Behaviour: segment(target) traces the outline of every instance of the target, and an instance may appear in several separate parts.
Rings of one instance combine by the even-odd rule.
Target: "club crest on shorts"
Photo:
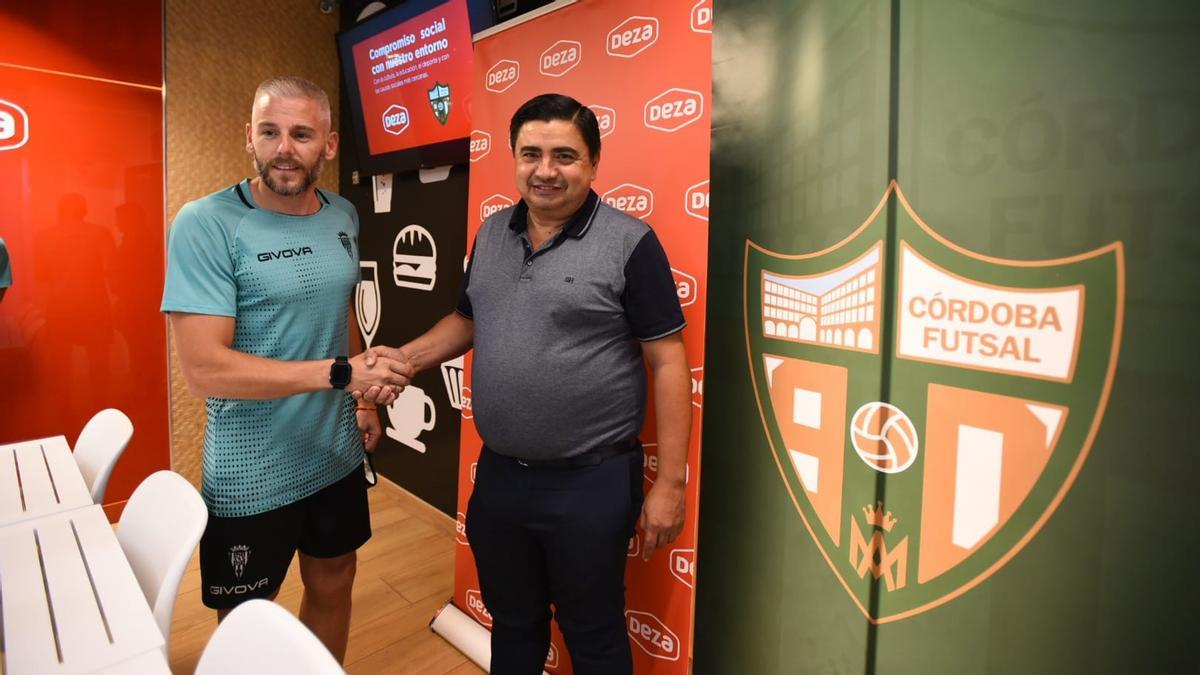
[[[951,243],[922,221],[894,181],[863,224],[837,245],[812,253],[779,253],[746,241],[743,308],[750,373],[767,441],[801,521],[844,588],[869,621],[882,623],[909,617],[952,600],[997,572],[1035,536],[1064,498],[1083,465],[1103,417],[1119,355],[1125,284],[1122,242],[1063,259],[1028,261],[987,257]]]
[[[243,545],[236,545],[231,547],[229,552],[230,560],[236,579],[240,580],[244,572],[245,567],[248,563],[248,559],[250,554],[250,547]]]

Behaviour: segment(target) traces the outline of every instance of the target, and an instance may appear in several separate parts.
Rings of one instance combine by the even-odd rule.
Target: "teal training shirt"
[[[349,302],[359,277],[358,220],[354,206],[339,196],[319,191],[321,210],[309,216],[291,216],[255,207],[248,180],[185,205],[176,216],[169,235],[167,273],[161,310],[234,317],[233,350],[276,360],[315,360],[347,355]],[[356,423],[353,399],[344,391],[332,389],[271,400],[208,398],[203,454],[203,496],[213,516],[240,517],[264,512],[295,502],[343,478],[362,464],[364,448]]]
[[[1,237],[0,239],[0,288],[6,289],[12,286],[12,275],[8,251],[4,241]]]

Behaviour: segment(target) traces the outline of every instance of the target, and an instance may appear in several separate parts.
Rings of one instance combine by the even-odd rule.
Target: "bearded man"
[[[203,600],[221,618],[246,599],[275,597],[297,550],[304,592],[299,616],[339,660],[345,657],[357,550],[371,535],[363,462],[382,430],[374,403],[388,403],[414,372],[400,351],[376,347],[369,367],[362,352],[351,300],[359,277],[358,218],[351,202],[315,187],[324,163],[335,158],[339,137],[332,131],[329,98],[319,86],[298,77],[280,77],[263,82],[256,91],[244,142],[258,176],[184,205],[174,220],[169,237],[167,274],[161,311],[167,312],[184,376],[192,393],[206,398],[207,422],[203,452],[203,495],[210,515],[200,546]]]

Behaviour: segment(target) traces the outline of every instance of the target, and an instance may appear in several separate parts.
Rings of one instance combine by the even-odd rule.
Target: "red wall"
[[[163,45],[161,1],[138,0],[124,3],[119,13],[106,4],[75,0],[0,8],[0,99],[19,106],[28,116],[28,140],[22,147],[0,151],[0,234],[9,249],[14,281],[0,304],[0,442],[63,433],[72,444],[86,421],[99,409],[116,406],[130,416],[136,430],[110,481],[106,497],[114,514],[140,480],[154,470],[169,467],[166,326],[158,308],[163,276]]]

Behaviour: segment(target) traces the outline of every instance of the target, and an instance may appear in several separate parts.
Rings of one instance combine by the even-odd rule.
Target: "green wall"
[[[1186,199],[1200,194],[1200,48],[1200,14],[1193,3],[977,0],[967,2],[730,0],[718,3],[714,51],[714,97],[706,403],[697,574],[695,673],[912,672],[1197,672],[1196,574],[1200,545],[1192,519],[1193,460],[1200,458],[1190,428],[1200,403],[1195,337],[1200,326],[1200,238]],[[1003,565],[960,596],[906,618],[873,625],[848,590],[887,614],[889,592],[869,574],[842,584],[801,518],[803,498],[793,504],[759,413],[751,371],[763,341],[747,338],[743,288],[747,241],[783,254],[802,255],[833,246],[857,230],[878,203],[893,178],[918,216],[949,242],[988,257],[1027,261],[1075,256],[1121,241],[1124,264],[1124,302],[1120,349],[1107,410],[1073,484],[1066,478],[1102,399],[1105,365],[1117,302],[1113,255],[1086,273],[1065,266],[1010,280],[1013,286],[1052,287],[1082,281],[1088,285],[1079,375],[1071,385],[1030,384],[989,374],[964,376],[961,385],[1071,404],[1066,426],[1045,475],[1012,522],[1037,532]],[[955,374],[895,358],[888,342],[871,369],[852,365],[851,389],[880,391],[880,400],[900,400],[924,383]],[[847,489],[902,501],[916,472],[863,480],[862,463],[846,440]],[[876,220],[890,269],[898,240],[918,237],[912,221],[894,199]],[[844,358],[823,347],[802,347],[795,354],[831,364]],[[989,265],[964,264],[958,272],[984,279]],[[1011,548],[1021,531],[996,536],[995,547]],[[1058,508],[1043,508],[1069,482]],[[912,415],[918,434],[924,434],[924,413]],[[1040,529],[1029,527],[1043,511],[1051,514]],[[884,317],[898,311],[889,294]],[[990,281],[1005,285],[1003,268]]]

